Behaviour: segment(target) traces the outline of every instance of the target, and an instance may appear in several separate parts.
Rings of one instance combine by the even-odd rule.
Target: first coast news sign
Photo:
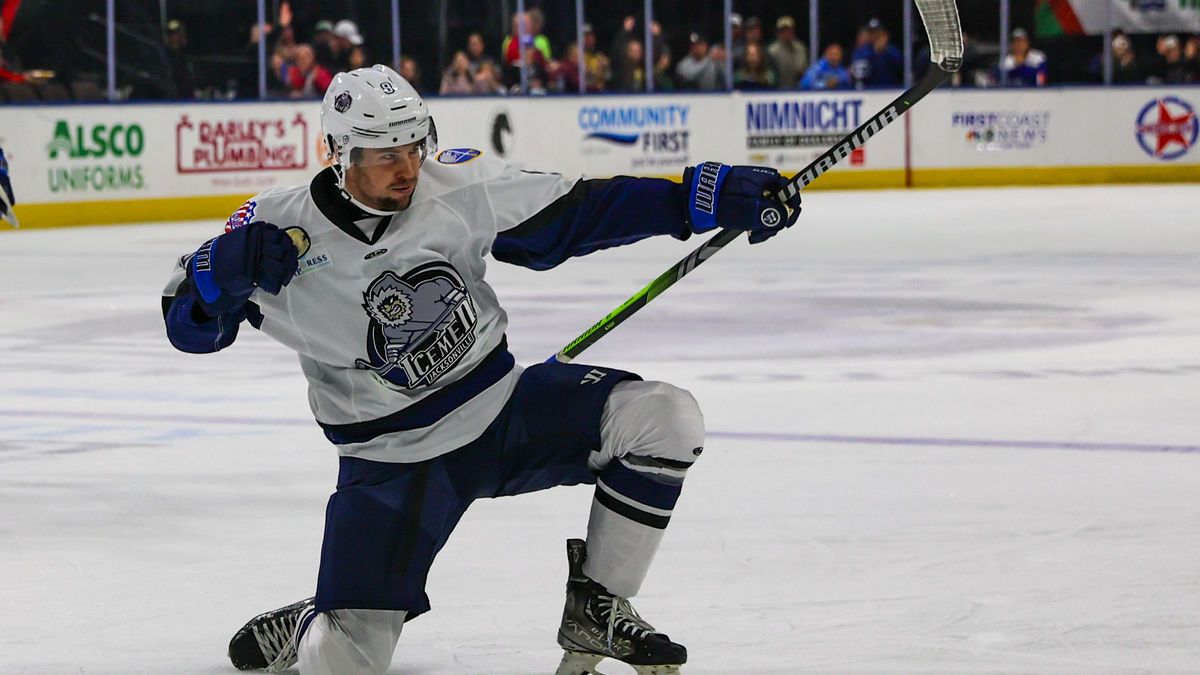
[[[326,162],[320,134],[319,105],[312,101],[260,104],[226,104],[0,107],[0,145],[8,155],[22,223],[34,225],[225,216],[244,198],[269,186],[304,183]],[[1200,88],[1026,90],[1002,92],[937,92],[917,106],[904,123],[895,123],[818,182],[815,187],[900,187],[906,184],[940,185],[1200,180]],[[628,175],[677,177],[686,166],[708,160],[769,165],[793,174],[888,103],[895,93],[821,92],[689,96],[573,97],[518,99],[432,99],[429,106],[438,122],[442,148],[473,147],[502,157],[522,168],[595,176]]]

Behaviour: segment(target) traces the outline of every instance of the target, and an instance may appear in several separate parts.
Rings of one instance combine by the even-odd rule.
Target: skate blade
[[[566,650],[555,675],[619,675],[623,673],[628,673],[630,668],[637,675],[681,675],[680,665],[640,665],[626,664],[614,659],[609,660],[622,664],[615,670],[602,671],[597,669],[598,665],[606,658],[600,655]]]

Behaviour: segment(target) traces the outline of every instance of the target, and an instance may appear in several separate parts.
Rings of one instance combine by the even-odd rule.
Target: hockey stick
[[[962,31],[955,0],[915,0],[931,42],[931,60],[937,67],[931,67],[921,81],[824,153],[793,178],[775,197],[785,203],[872,138],[893,121],[899,118],[929,93],[947,81],[961,67],[963,51]],[[741,231],[725,229],[700,246],[566,346],[550,359],[568,363],[614,328],[619,325],[742,234]]]

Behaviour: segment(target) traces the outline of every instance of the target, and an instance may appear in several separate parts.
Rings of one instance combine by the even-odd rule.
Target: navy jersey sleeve
[[[687,224],[683,186],[670,180],[620,176],[603,180],[579,180],[564,194],[514,227],[499,232],[493,244],[492,253],[497,260],[537,270],[551,269],[572,256],[582,256],[603,249],[631,243],[654,235],[670,235],[683,240],[691,235]]]

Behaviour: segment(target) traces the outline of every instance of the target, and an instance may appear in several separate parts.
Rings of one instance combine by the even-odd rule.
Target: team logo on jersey
[[[444,164],[459,164],[468,162],[482,154],[480,150],[469,148],[457,148],[444,150],[437,155],[437,162]]]
[[[352,96],[349,91],[344,91],[335,96],[333,108],[339,113],[344,113],[348,111],[352,105]]]
[[[226,224],[225,232],[229,232],[247,225],[253,220],[257,204],[255,200],[248,200],[236,211],[231,215]]]
[[[1138,143],[1145,152],[1156,159],[1168,161],[1180,158],[1189,152],[1200,136],[1200,121],[1197,117],[1195,110],[1189,102],[1177,97],[1163,97],[1150,102],[1139,113],[1136,130]]]
[[[363,294],[363,307],[370,319],[367,340],[368,359],[356,359],[357,368],[372,370],[385,384],[406,389],[414,389],[431,385],[456,366],[474,344],[478,312],[460,276],[448,263],[434,262],[419,266],[401,276],[387,270],[374,279]]]

